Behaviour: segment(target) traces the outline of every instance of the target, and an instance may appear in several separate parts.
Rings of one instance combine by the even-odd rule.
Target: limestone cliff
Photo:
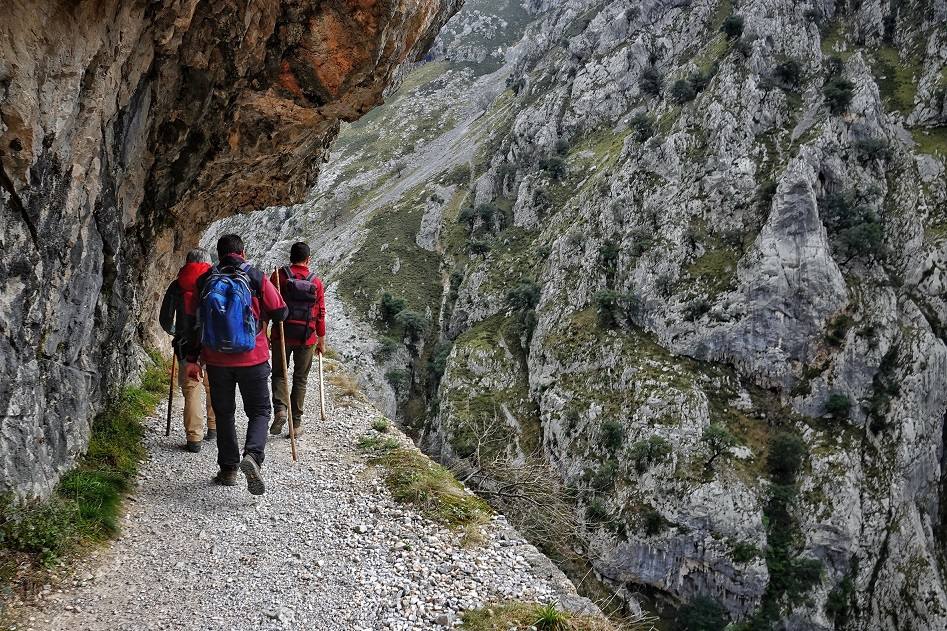
[[[726,608],[726,618],[754,629],[939,629],[947,627],[945,447],[947,364],[944,270],[947,253],[947,7],[942,0],[855,3],[766,1],[484,0],[472,1],[388,105],[343,131],[330,164],[305,204],[226,223],[256,235],[255,252],[275,260],[298,235],[312,240],[349,318],[374,327],[377,340],[366,379],[393,401],[427,448],[482,483],[487,496],[532,466],[552,469],[574,505],[582,552],[601,577],[617,587],[678,605],[709,597]]]
[[[90,420],[101,401],[139,367],[142,343],[153,342],[155,304],[186,248],[193,246],[205,226],[219,217],[301,198],[315,180],[324,152],[342,121],[353,121],[378,103],[397,66],[421,54],[461,0],[224,0],[124,1],[4,0],[0,28],[0,489],[27,495],[45,493],[87,444]]]

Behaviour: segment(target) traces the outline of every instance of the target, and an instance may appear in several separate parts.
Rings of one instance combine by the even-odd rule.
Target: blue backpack
[[[201,340],[203,346],[217,352],[233,354],[251,351],[255,348],[259,324],[252,310],[253,291],[251,287],[250,268],[249,264],[244,264],[237,268],[227,267],[225,271],[216,266],[212,268],[202,290],[199,317],[202,331]]]

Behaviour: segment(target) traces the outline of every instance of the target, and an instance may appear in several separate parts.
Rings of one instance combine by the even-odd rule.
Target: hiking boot
[[[201,451],[201,443],[198,441],[193,442],[188,440],[185,447],[186,451],[193,453],[197,453]]]
[[[205,441],[211,441],[216,440],[217,436],[217,431],[214,429],[208,429],[205,437],[204,438]]]
[[[253,456],[246,454],[243,458],[240,464],[240,469],[246,477],[248,490],[253,495],[263,495],[265,492],[265,485],[260,471],[260,467]]]
[[[279,408],[274,410],[274,419],[270,427],[269,432],[272,435],[278,435],[282,432],[283,427],[287,420],[287,410]]]
[[[213,483],[224,486],[236,486],[238,482],[237,477],[237,470],[228,469],[228,470],[220,469],[213,479]]]

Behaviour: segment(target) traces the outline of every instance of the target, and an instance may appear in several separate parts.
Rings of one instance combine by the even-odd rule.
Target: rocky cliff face
[[[45,493],[87,444],[91,417],[109,392],[113,392],[141,362],[140,345],[151,340],[156,303],[186,249],[193,246],[206,225],[219,217],[301,198],[315,180],[324,152],[342,121],[355,120],[377,103],[397,67],[424,51],[460,0],[330,0],[284,1],[64,2],[6,2],[0,32],[0,408],[0,487],[26,495]]]
[[[394,401],[426,446],[484,483],[487,495],[543,466],[555,472],[575,510],[585,555],[603,579],[680,604],[707,596],[747,628],[828,629],[937,629],[947,626],[944,420],[947,409],[944,278],[947,249],[947,6],[941,1],[863,3],[544,1],[473,1],[450,25],[431,62],[414,71],[386,106],[343,132],[328,166],[306,205],[252,215],[278,234],[259,238],[256,251],[274,261],[297,235],[312,239],[351,319],[376,328],[374,361],[364,371],[380,396]],[[243,219],[226,225],[254,231]]]

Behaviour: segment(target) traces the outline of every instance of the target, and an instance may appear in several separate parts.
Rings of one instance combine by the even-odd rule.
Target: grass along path
[[[588,607],[564,576],[499,517],[488,512],[417,453],[410,441],[390,426],[384,432],[379,413],[357,393],[345,395],[347,379],[335,377],[341,387],[329,384],[329,422],[318,421],[318,385],[310,383],[305,435],[298,440],[300,463],[291,463],[287,438],[271,436],[264,471],[268,492],[259,499],[249,495],[244,484],[231,488],[214,487],[209,480],[216,470],[216,447],[208,442],[200,454],[185,454],[177,414],[172,438],[163,437],[163,414],[146,419],[145,440],[150,456],[141,466],[136,492],[121,523],[119,540],[78,565],[68,587],[44,589],[34,605],[23,612],[21,629],[92,630],[143,629],[434,629],[460,624],[461,612],[513,599],[534,602],[556,600],[571,608]],[[450,495],[449,519],[441,519],[436,493]],[[328,376],[343,374],[341,364],[327,362]],[[374,445],[366,445],[365,435],[374,436]],[[423,472],[436,472],[430,484]]]

